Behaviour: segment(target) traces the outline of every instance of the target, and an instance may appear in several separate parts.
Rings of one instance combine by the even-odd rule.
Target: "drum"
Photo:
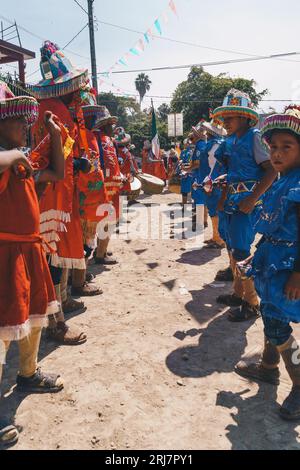
[[[135,177],[134,177],[133,181],[130,183],[131,189],[127,194],[128,201],[135,201],[138,197],[140,194],[142,187],[140,180]]]
[[[144,173],[142,173],[137,175],[137,178],[140,180],[142,188],[145,194],[152,195],[157,194],[161,194],[163,191],[165,185],[163,180],[152,175]]]
[[[168,187],[170,192],[177,194],[181,194],[181,178],[180,176],[175,174],[170,178]]]

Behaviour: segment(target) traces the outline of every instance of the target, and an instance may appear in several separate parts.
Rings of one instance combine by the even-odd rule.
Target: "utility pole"
[[[93,6],[94,0],[87,0],[88,2],[88,10],[89,22],[90,44],[91,61],[92,75],[92,81],[93,87],[97,92],[97,96],[98,94],[98,90],[97,69],[96,54],[95,41],[94,20]]]

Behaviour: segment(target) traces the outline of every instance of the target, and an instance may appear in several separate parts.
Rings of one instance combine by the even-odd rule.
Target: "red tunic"
[[[107,136],[100,132],[99,137],[103,152],[104,173],[105,181],[105,185],[107,193],[108,201],[112,203],[115,209],[116,213],[116,217],[118,220],[120,215],[119,200],[120,193],[123,187],[122,177],[118,160],[117,152],[113,142],[111,138]]]
[[[167,176],[163,160],[157,161],[159,162],[151,162],[149,158],[154,159],[155,157],[152,152],[151,150],[143,150],[142,155],[142,172],[145,173],[152,175],[161,179],[165,181],[167,178]]]
[[[21,179],[8,169],[4,174],[0,175],[0,300],[0,340],[20,340],[29,333],[31,327],[42,326],[46,325],[46,316],[57,311],[56,297],[44,251],[39,240],[39,206],[33,179]],[[1,184],[4,180],[7,184]]]
[[[75,187],[73,175],[73,167],[74,147],[66,160],[65,175],[64,180],[54,184],[49,185],[45,193],[40,202],[40,206],[45,214],[41,224],[41,231],[45,236],[46,240],[50,235],[50,241],[53,234],[53,226],[57,229],[59,240],[55,238],[57,253],[51,256],[51,265],[64,268],[85,269],[85,263],[83,245],[83,237],[79,213],[79,208],[78,193]],[[76,142],[77,138],[77,130],[69,110],[60,99],[52,98],[53,99],[42,100],[40,106],[40,116],[38,121],[33,130],[34,142],[36,146],[45,135],[45,128],[43,122],[44,111],[48,110],[57,115],[64,126],[68,129],[71,136]],[[54,219],[50,216],[54,213]],[[61,215],[62,218],[57,218]]]
[[[108,204],[108,199],[104,182],[104,176],[100,162],[100,154],[97,139],[93,132],[87,129],[86,128],[86,133],[90,154],[91,171],[87,174],[80,172],[77,185],[79,192],[79,210],[83,233],[84,244],[92,248],[95,248],[95,243],[96,231],[98,223],[105,218],[105,215],[97,215],[97,211],[98,209],[98,214],[101,213],[100,206]]]

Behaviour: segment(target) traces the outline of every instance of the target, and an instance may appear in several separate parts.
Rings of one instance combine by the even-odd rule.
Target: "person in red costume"
[[[31,88],[32,93],[40,102],[41,111],[48,110],[52,111],[60,120],[69,133],[70,139],[67,152],[65,152],[65,177],[63,181],[47,187],[40,201],[41,215],[41,232],[51,240],[55,241],[55,253],[50,255],[50,268],[57,295],[62,307],[58,315],[50,319],[47,337],[61,344],[70,345],[85,343],[87,336],[81,331],[67,326],[64,317],[65,313],[83,308],[84,304],[73,299],[67,295],[68,268],[73,270],[73,286],[81,296],[100,295],[101,291],[96,287],[85,283],[86,268],[83,245],[83,237],[79,209],[79,194],[77,184],[79,170],[85,172],[89,171],[89,164],[85,158],[79,162],[74,158],[76,146],[80,145],[80,135],[68,108],[73,103],[77,114],[80,115],[81,107],[80,90],[88,85],[88,71],[74,68],[59,48],[50,41],[46,41],[41,48],[41,68],[43,80]],[[43,122],[40,118],[33,129],[32,136],[35,146],[44,139],[46,131]]]
[[[152,150],[152,145],[150,141],[146,140],[144,143],[144,147],[142,153],[142,172],[156,177],[162,179],[160,180],[167,181],[167,174],[165,169],[164,162],[162,158],[157,159],[154,154]]]
[[[116,259],[108,254],[108,247],[110,239],[108,227],[109,223],[115,225],[120,217],[120,194],[123,188],[124,178],[121,172],[118,158],[117,149],[113,140],[114,130],[114,126],[117,122],[117,117],[111,115],[106,107],[102,106],[95,124],[94,129],[95,134],[97,135],[100,153],[101,164],[104,172],[105,184],[108,200],[111,204],[113,213],[112,217],[108,214],[107,221],[107,226],[105,232],[107,232],[107,237],[105,236],[98,240],[98,246],[95,255],[95,260],[96,264],[109,265],[113,265],[117,263]]]
[[[0,81],[0,280],[0,383],[6,354],[12,341],[18,341],[20,357],[20,365],[17,380],[17,390],[26,393],[50,393],[59,392],[63,387],[63,383],[59,375],[45,374],[37,365],[38,353],[42,328],[47,322],[47,315],[56,313],[58,306],[55,292],[48,266],[39,229],[40,219],[39,205],[35,185],[57,181],[64,176],[64,165],[61,132],[52,113],[48,112],[43,116],[50,138],[51,148],[47,168],[36,167],[30,160],[30,152],[25,154],[28,126],[34,123],[38,114],[38,103],[34,98],[27,96],[15,97],[6,84]],[[0,416],[0,444],[9,446],[16,443],[19,435],[17,427]]]

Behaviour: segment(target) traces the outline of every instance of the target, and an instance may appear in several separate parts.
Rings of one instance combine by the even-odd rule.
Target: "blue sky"
[[[296,0],[286,0],[283,5],[282,0],[252,0],[246,3],[239,0],[215,0],[211,3],[200,0],[174,0],[178,11],[178,18],[170,12],[168,24],[162,24],[163,36],[200,45],[237,51],[249,54],[265,55],[300,50],[299,39],[300,2]],[[38,38],[20,30],[23,46],[36,52],[38,57],[41,38],[53,40],[63,47],[87,22],[86,14],[71,0],[52,0],[44,3],[39,0],[9,0],[0,0],[1,6],[0,15],[15,20]],[[268,88],[270,93],[267,99],[271,100],[284,99],[300,99],[300,55],[284,61],[272,60],[207,67],[207,71],[213,74],[224,72],[236,77],[241,76],[255,79],[259,90]],[[140,57],[131,56],[127,69],[134,69],[205,62],[239,58],[244,56],[226,52],[213,51],[203,48],[177,44],[155,38]],[[168,0],[95,0],[95,14],[98,20],[113,23],[136,30],[145,31],[162,12],[167,10]],[[99,72],[106,70],[120,58],[140,39],[142,35],[98,24],[96,35],[97,59]],[[150,95],[170,96],[179,82],[185,79],[188,69],[159,72],[148,72],[152,82]],[[82,67],[90,67],[89,58],[89,39],[87,28],[68,48],[67,54],[73,63]],[[134,81],[136,75],[130,73],[104,78],[107,83],[102,85],[102,91],[115,90],[111,85],[135,94]],[[281,110],[283,103],[265,102],[261,104],[261,110],[266,110],[271,105]],[[28,76],[38,68],[38,60],[28,62],[27,69]],[[34,82],[41,78],[39,72],[29,76],[28,80]],[[155,98],[155,106],[167,100]],[[87,0],[79,0],[85,8]]]

